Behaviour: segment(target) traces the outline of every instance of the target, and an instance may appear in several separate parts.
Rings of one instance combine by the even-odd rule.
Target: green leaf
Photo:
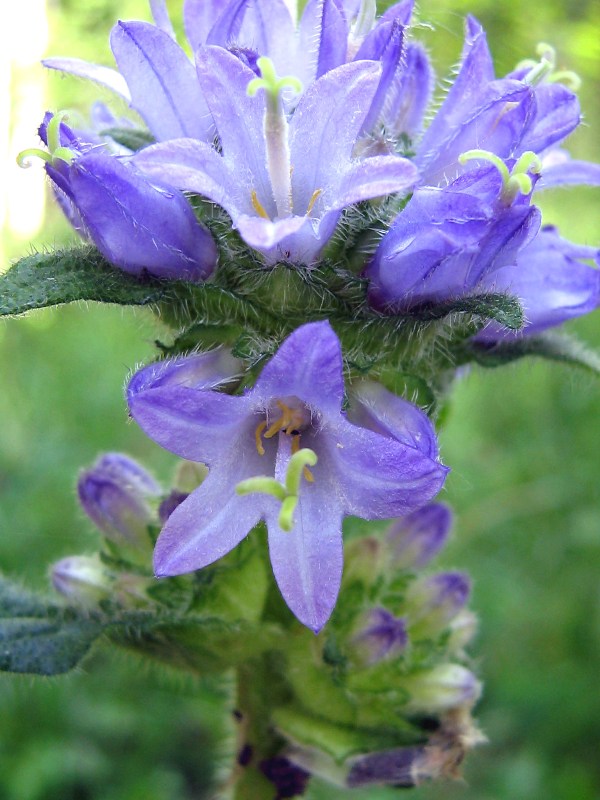
[[[25,257],[0,276],[0,316],[21,314],[29,310],[82,300],[95,301],[125,305],[145,305],[155,303],[169,296],[172,290],[172,283],[147,277],[139,278],[109,265],[99,252],[91,246],[82,246],[49,253],[38,253]]]
[[[92,643],[102,632],[102,624],[91,617],[76,616],[70,619],[61,615],[54,618],[33,618],[21,617],[14,619],[0,619],[0,670],[9,672],[35,674],[48,676],[62,674],[74,668],[88,651]]]
[[[526,337],[516,340],[503,342],[493,345],[487,345],[483,343],[471,343],[466,352],[471,358],[481,365],[487,367],[497,367],[526,356],[534,356],[583,368],[597,375],[600,374],[600,354],[592,350],[570,335],[551,331],[535,337]]]

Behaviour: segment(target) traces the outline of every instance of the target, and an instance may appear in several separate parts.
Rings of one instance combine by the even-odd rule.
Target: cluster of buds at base
[[[146,606],[149,602],[147,591],[151,587],[152,579],[133,573],[115,571],[106,566],[97,555],[88,556],[77,555],[63,558],[52,566],[50,572],[51,582],[55,590],[68,600],[70,604],[89,610],[97,608],[108,602],[115,603],[124,608],[133,608]]]

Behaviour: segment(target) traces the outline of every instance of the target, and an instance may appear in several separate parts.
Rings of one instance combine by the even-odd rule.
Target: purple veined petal
[[[438,448],[435,428],[425,413],[413,404],[386,390],[382,385],[372,381],[361,381],[353,384],[350,395],[350,405],[347,418],[353,423],[382,435],[390,437],[417,450],[432,459],[438,459]]]
[[[117,63],[131,90],[132,105],[144,119],[154,136],[159,140],[186,137],[212,142],[213,124],[197,80],[194,68],[183,50],[163,31],[148,23],[135,21],[117,23],[110,34],[111,46]]]
[[[405,49],[404,56],[404,68],[396,71],[394,78],[388,90],[383,109],[383,122],[386,128],[397,135],[404,133],[411,138],[418,136],[421,132],[426,111],[431,101],[435,79],[427,53],[421,45],[416,43],[409,43]]]
[[[345,17],[334,0],[318,0],[312,4],[315,8],[317,16],[317,34],[306,30],[310,12],[308,6],[304,12],[300,24],[300,47],[308,46],[313,50],[315,38],[318,43],[316,63],[315,78],[319,78],[327,72],[345,63],[348,46],[348,27]]]
[[[380,24],[390,21],[396,21],[401,25],[405,27],[409,26],[411,23],[414,6],[414,0],[403,0],[400,2],[396,3],[388,8],[381,16],[377,23]]]
[[[479,106],[464,105],[456,110],[462,111],[463,117],[452,127],[448,126],[443,139],[435,140],[430,135],[431,129],[442,113],[447,100],[438,112],[434,121],[425,133],[415,161],[421,173],[423,183],[433,185],[442,184],[453,178],[460,169],[458,159],[462,153],[474,148],[490,150],[502,158],[508,158],[517,150],[533,118],[535,107],[535,98],[532,88],[516,81],[499,80],[489,83],[481,93]]]
[[[310,408],[318,409],[325,414],[339,415],[344,394],[342,353],[339,341],[328,321],[320,321],[302,325],[286,338],[273,357],[265,366],[249,395],[255,401],[266,403],[274,397],[296,396]]]
[[[235,458],[231,459],[228,471],[211,472],[202,484],[171,513],[158,539],[154,554],[154,568],[157,578],[182,574],[202,568],[214,562],[238,545],[260,520],[265,506],[275,505],[276,501],[268,496],[255,494],[240,497],[235,494],[235,486],[242,480],[256,473],[258,454],[249,448],[241,447]]]
[[[324,466],[337,476],[339,490],[343,495],[343,512],[367,519],[380,519],[406,515],[429,502],[442,488],[448,469],[434,459],[414,448],[394,439],[352,424],[342,419],[335,427],[321,431],[319,457]]]
[[[165,0],[149,0],[152,16],[157,27],[167,34],[171,39],[176,40],[175,32],[167,9]]]
[[[579,185],[600,186],[600,164],[578,160],[569,160],[543,167],[541,178],[535,186],[536,191],[557,187],[575,185]]]
[[[56,70],[79,77],[91,80],[109,89],[124,98],[127,102],[131,102],[131,94],[125,78],[117,71],[108,67],[91,63],[77,58],[59,58],[50,58],[42,60],[42,64],[47,68]]]
[[[334,476],[319,467],[318,463],[312,470],[315,482],[302,481],[298,503],[294,513],[294,526],[288,533],[280,529],[278,522],[278,510],[270,509],[267,513],[269,551],[275,578],[284,599],[291,610],[302,623],[318,634],[329,618],[337,600],[341,581],[343,558],[342,527],[342,510],[337,494]],[[277,457],[276,476],[280,480],[284,477],[290,454],[289,437],[282,435]],[[305,445],[314,448],[315,444],[310,436]]]
[[[324,188],[338,180],[345,170],[364,120],[377,88],[381,71],[379,66],[371,62],[353,62],[330,71],[308,88],[298,104],[290,125],[290,155],[294,170],[292,177],[293,207],[299,209],[306,209],[315,190]]]
[[[232,172],[224,158],[211,145],[192,139],[177,139],[149,146],[135,154],[133,161],[148,177],[169,183],[180,190],[193,192],[207,198],[221,206],[235,219],[244,211],[252,212],[251,197],[251,187],[246,187],[242,182],[239,175]]]
[[[363,123],[362,133],[369,133],[375,126],[381,115],[388,92],[394,80],[395,74],[402,69],[401,60],[403,52],[404,30],[400,24],[395,21],[377,26],[374,30],[378,40],[373,50],[373,57],[381,60],[382,72],[378,87],[366,117]],[[368,36],[357,55],[358,59],[364,46],[365,50]]]
[[[126,393],[130,414],[150,438],[166,449],[185,459],[202,462],[209,466],[236,457],[228,455],[237,441],[241,450],[248,449],[244,443],[244,435],[253,442],[256,425],[253,416],[254,404],[246,397],[234,397],[214,391],[194,388],[185,385],[167,384],[156,388],[143,386],[143,381],[133,376]]]
[[[303,228],[309,229],[309,237],[314,239],[310,218],[300,216],[293,216],[273,221],[254,215],[242,214],[234,220],[234,225],[248,245],[262,253],[269,253],[274,250],[273,254],[273,263],[279,260],[303,260],[295,258],[296,253],[290,252],[286,255],[284,246],[278,247],[284,240],[295,235]],[[290,246],[294,245],[291,239]]]
[[[224,157],[236,175],[240,184],[247,193],[247,202],[250,203],[251,191],[255,191],[267,214],[272,218],[277,216],[268,173],[263,125],[265,106],[264,92],[259,92],[254,98],[247,95],[247,84],[256,77],[254,72],[243,64],[236,56],[219,47],[205,47],[197,52],[197,73],[206,101],[217,124]]]
[[[424,136],[420,148],[421,152],[436,151],[439,143],[447,139],[451,132],[461,125],[466,115],[466,109],[473,109],[481,105],[482,94],[487,86],[495,77],[492,59],[487,44],[485,33],[480,24],[472,17],[468,15],[465,25],[465,36],[460,69],[449,92]]]
[[[99,151],[92,151],[74,160],[68,171],[69,193],[92,239],[108,261],[133,274],[139,274],[146,270],[155,276],[195,281],[205,280],[215,266],[217,257],[216,245],[209,232],[198,222],[190,205],[181,193],[169,187],[153,185],[131,165],[124,164],[115,157]]]
[[[227,348],[219,347],[213,350],[203,353],[155,362],[137,371],[132,377],[129,383],[127,392],[129,397],[133,398],[143,391],[168,386],[180,386],[196,389],[213,389],[244,373],[242,361],[235,359]]]
[[[294,43],[296,34],[294,21],[284,0],[254,0],[247,5],[238,39],[239,44],[250,47],[259,53],[272,59],[280,75],[289,74],[289,68],[293,68],[295,51]]]
[[[581,120],[580,105],[576,94],[560,83],[550,83],[537,86],[534,91],[535,101],[535,112],[534,117],[515,154],[517,156],[526,151],[532,151],[538,154],[559,143],[571,133],[579,124]]]
[[[200,46],[206,44],[211,30],[224,10],[229,10],[230,0],[184,0],[183,13],[185,32],[193,52]]]
[[[574,244],[561,238],[555,228],[544,228],[529,246],[521,251],[515,265],[510,265],[489,275],[482,285],[484,289],[506,292],[517,296],[523,306],[526,319],[526,326],[519,332],[508,331],[498,324],[490,324],[477,334],[476,340],[491,343],[533,335],[571,319],[591,312],[600,306],[600,270],[578,260],[593,258],[600,267],[600,250]]]
[[[224,7],[222,4],[214,23],[202,44],[214,45],[226,48],[233,42],[237,41],[245,15],[252,0],[229,0],[229,4]]]
[[[340,185],[333,191],[327,192],[324,197],[323,202],[326,211],[342,209],[360,201],[388,195],[395,193],[408,194],[418,180],[418,173],[414,164],[407,159],[394,156],[374,156],[367,159],[353,163],[342,178]]]

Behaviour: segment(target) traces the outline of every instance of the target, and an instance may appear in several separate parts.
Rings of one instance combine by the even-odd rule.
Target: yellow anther
[[[269,216],[263,206],[260,202],[257,195],[256,191],[252,189],[251,194],[251,199],[252,205],[258,215],[265,219],[269,219]]]
[[[303,475],[306,480],[311,483],[314,483],[314,477],[310,471],[308,467],[305,466],[303,469]]]
[[[255,431],[255,437],[256,447],[258,452],[261,456],[265,454],[265,450],[262,442],[261,435],[267,426],[267,421],[262,421],[257,427]]]
[[[305,216],[309,216],[312,211],[317,200],[322,193],[322,189],[316,189],[313,193],[309,201],[307,209]]]

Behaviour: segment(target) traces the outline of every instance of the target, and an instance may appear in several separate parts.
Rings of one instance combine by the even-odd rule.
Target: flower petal
[[[127,396],[130,413],[147,435],[163,447],[183,458],[204,463],[210,466],[235,460],[236,455],[231,453],[235,443],[239,441],[241,450],[250,450],[242,440],[244,432],[252,443],[256,424],[252,416],[253,406],[247,397],[234,397],[214,391],[169,383],[170,376],[167,371],[159,374],[156,388],[146,384],[144,377],[134,376],[128,387]],[[177,361],[172,368],[177,369]]]
[[[291,531],[285,532],[279,527],[277,512],[269,510],[266,517],[268,530],[269,551],[275,577],[284,600],[299,620],[316,633],[324,626],[334,608],[338,595],[341,581],[343,558],[342,527],[342,510],[337,494],[334,476],[322,469],[313,468],[315,478],[314,483],[302,482],[298,503],[294,515],[294,525]],[[289,437],[284,436],[279,449],[276,476],[279,480],[284,476],[290,456]],[[307,446],[314,446],[310,440]]]
[[[166,33],[171,39],[176,40],[176,36],[170,19],[165,0],[149,0],[152,16],[157,27]]]
[[[127,102],[131,102],[131,94],[125,78],[117,71],[108,67],[91,63],[77,58],[49,58],[43,60],[42,64],[46,67],[79,77],[91,80],[104,86],[124,98]]]
[[[535,191],[556,187],[574,185],[600,186],[600,164],[578,160],[568,159],[559,163],[553,164],[543,168],[542,174],[541,178],[535,187]]]
[[[379,83],[380,69],[378,64],[363,61],[344,65],[329,72],[309,87],[299,102],[290,124],[290,155],[294,170],[292,177],[293,208],[306,209],[315,190],[324,188],[341,180],[350,160],[353,148]]]
[[[324,442],[319,452],[320,463],[337,476],[339,489],[343,494],[343,506],[345,513],[369,519],[390,518],[407,514],[428,503],[442,488],[448,469],[425,453],[394,438],[382,435],[351,424],[342,419],[335,427],[321,432],[320,441]]]
[[[118,22],[111,34],[111,46],[117,63],[131,90],[132,105],[145,120],[149,128],[158,140],[186,137],[191,137],[211,142],[213,125],[197,81],[193,66],[184,52],[165,32],[146,22]]]
[[[206,44],[210,32],[219,17],[223,11],[224,5],[223,0],[185,0],[183,10],[184,25],[187,38],[194,53],[199,46]],[[226,10],[229,10],[226,5]]]
[[[216,472],[211,471],[203,483],[171,513],[157,541],[154,556],[155,576],[160,577],[183,574],[209,565],[233,549],[260,520],[263,506],[271,499],[260,495],[236,496],[235,485],[249,474],[243,457],[247,450],[241,449],[239,464],[233,463],[234,468],[224,475],[222,471]]]
[[[273,357],[265,366],[249,396],[266,403],[273,398],[282,398],[292,395],[297,397],[309,406],[326,414],[340,414],[344,392],[342,355],[339,341],[328,321],[308,323],[297,328],[281,345]]]
[[[136,165],[149,177],[167,182],[179,189],[196,193],[218,204],[228,212],[235,220],[242,211],[251,209],[250,194],[248,189],[245,194],[238,177],[232,173],[225,159],[213,148],[207,144],[193,139],[175,139],[168,142],[164,142],[149,146],[138,152],[133,159]]]
[[[324,199],[325,211],[342,209],[360,201],[395,193],[408,194],[419,178],[415,165],[407,159],[394,156],[374,156],[353,163],[343,177],[339,186]]]

